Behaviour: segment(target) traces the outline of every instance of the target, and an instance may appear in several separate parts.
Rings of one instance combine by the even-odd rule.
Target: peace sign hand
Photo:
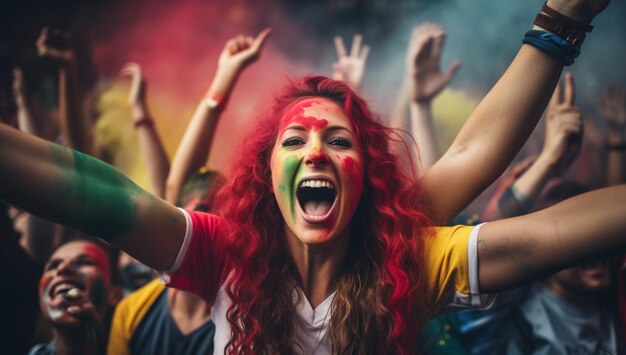
[[[361,46],[362,42],[362,36],[359,34],[355,34],[353,38],[350,54],[348,56],[342,37],[336,36],[334,40],[338,56],[338,61],[333,64],[333,72],[332,77],[336,80],[347,80],[353,87],[357,88],[360,86],[364,73],[366,60],[370,49],[367,45]]]

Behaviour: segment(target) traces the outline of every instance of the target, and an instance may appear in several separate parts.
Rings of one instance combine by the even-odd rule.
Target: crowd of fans
[[[340,37],[334,38],[338,57],[329,78],[314,75],[297,80],[277,96],[273,111],[252,130],[231,170],[220,173],[207,165],[221,113],[238,102],[228,100],[243,72],[260,58],[273,30],[267,28],[255,36],[240,35],[224,43],[214,78],[197,107],[170,162],[147,102],[148,81],[138,63],[125,64],[119,74],[131,81],[128,102],[150,185],[150,195],[95,159],[108,160],[93,133],[94,122],[84,114],[77,59],[69,42],[61,44],[46,27],[34,43],[40,55],[58,66],[58,108],[43,119],[38,103],[28,97],[22,69],[12,71],[17,131],[3,123],[0,133],[0,216],[1,269],[15,289],[2,293],[8,308],[1,322],[13,335],[0,344],[0,354],[107,354],[308,353],[585,354],[622,354],[626,352],[626,258],[626,236],[623,185],[626,179],[626,90],[606,83],[599,109],[606,124],[604,157],[606,181],[578,182],[567,173],[584,147],[583,134],[588,115],[576,105],[574,75],[561,69],[580,52],[580,42],[570,42],[609,2],[570,1],[566,7],[556,0],[538,16],[535,29],[555,32],[549,21],[560,22],[569,32],[546,36],[528,33],[518,56],[468,120],[447,153],[441,155],[431,103],[452,82],[461,62],[440,68],[446,33],[441,25],[426,22],[414,28],[407,51],[405,80],[388,128],[381,124],[358,96],[370,48],[355,34],[349,51]],[[490,201],[469,226],[456,226],[454,217],[503,173]],[[542,152],[506,169],[541,118],[547,104]],[[591,186],[619,187],[590,193]]]

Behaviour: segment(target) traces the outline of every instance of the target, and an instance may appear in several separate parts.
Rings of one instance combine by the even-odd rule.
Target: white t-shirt
[[[214,341],[214,354],[223,354],[230,337],[230,326],[226,318],[226,313],[232,302],[225,290],[225,281],[228,277],[229,272],[225,258],[226,253],[223,247],[223,222],[220,217],[200,212],[189,212],[182,210],[187,221],[187,232],[179,254],[171,270],[160,275],[164,284],[195,293],[212,303],[212,317],[216,330]],[[466,307],[487,308],[493,303],[494,295],[480,295],[478,287],[477,237],[481,226],[457,226],[451,227],[435,228],[435,233],[426,240],[427,286],[434,306],[440,311]],[[331,345],[326,333],[331,317],[331,308],[335,292],[313,309],[299,287],[295,287],[294,301],[297,313],[294,352],[306,354],[327,354],[331,352]]]

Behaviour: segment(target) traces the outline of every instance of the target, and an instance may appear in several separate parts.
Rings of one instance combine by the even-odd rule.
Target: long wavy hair
[[[229,232],[226,238],[231,276],[226,280],[226,291],[233,303],[226,313],[233,335],[227,345],[227,353],[293,353],[296,310],[292,298],[300,278],[287,248],[283,228],[284,222],[272,190],[270,158],[278,132],[279,122],[288,106],[299,99],[309,97],[325,97],[337,103],[352,123],[363,152],[365,165],[364,192],[351,222],[352,233],[346,258],[338,277],[336,293],[331,309],[328,334],[334,353],[364,354],[369,353],[415,353],[417,333],[429,316],[428,298],[424,286],[423,242],[421,236],[431,222],[421,208],[415,176],[407,176],[401,168],[397,158],[389,149],[390,140],[397,141],[399,136],[385,126],[370,111],[366,103],[346,83],[319,76],[309,76],[293,82],[277,95],[272,104],[245,138],[230,171],[230,180],[217,195],[219,213],[227,223]]]

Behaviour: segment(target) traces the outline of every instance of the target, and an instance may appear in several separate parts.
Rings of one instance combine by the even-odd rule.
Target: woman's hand
[[[261,53],[264,45],[271,32],[271,28],[266,28],[255,37],[240,35],[227,41],[222,51],[218,60],[218,70],[225,69],[230,69],[240,71],[257,60]]]
[[[337,36],[334,39],[335,44],[338,56],[338,61],[333,64],[333,79],[338,80],[347,80],[354,88],[358,88],[361,84],[364,73],[366,60],[370,49],[367,45],[361,46],[362,42],[362,36],[359,34],[355,34],[353,38],[350,54],[348,55],[343,41],[341,37]]]
[[[431,23],[424,23],[413,30],[409,47],[407,62],[407,72],[411,79],[411,99],[415,102],[429,102],[449,84],[461,65],[460,61],[455,61],[444,74],[440,69],[441,60],[441,56],[446,37],[446,33],[443,27],[439,25]]]
[[[131,86],[128,98],[128,102],[132,109],[136,119],[143,118],[147,113],[146,97],[147,85],[142,73],[141,67],[136,63],[127,63],[121,68],[120,75],[131,79]]]
[[[573,77],[572,73],[566,72],[564,76],[564,92],[562,96],[560,86],[561,85],[557,85],[547,109],[546,122],[546,129],[543,149],[538,160],[541,161],[545,160],[554,172],[562,172],[566,170],[576,158],[579,154],[582,143],[583,124],[581,112],[574,104],[575,96]]]

